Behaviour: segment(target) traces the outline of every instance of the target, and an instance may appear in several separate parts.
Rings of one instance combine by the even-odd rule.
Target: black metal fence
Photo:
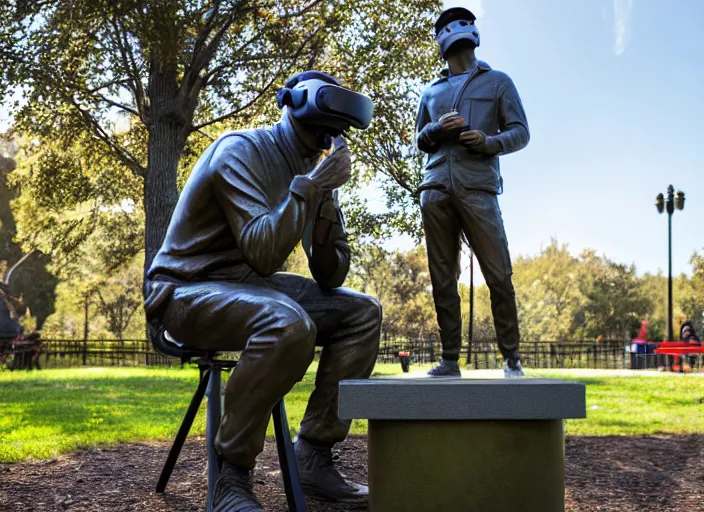
[[[84,366],[161,366],[180,366],[180,361],[157,354],[147,340],[125,340],[103,339],[97,340],[45,339],[30,343],[0,344],[0,362],[9,369],[60,368]],[[591,368],[596,369],[647,369],[672,368],[675,358],[649,353],[632,353],[630,341],[605,341],[598,343],[592,341],[570,342],[544,341],[537,342],[523,341],[520,349],[523,365],[528,368],[555,369]],[[440,360],[441,348],[439,342],[419,339],[385,340],[380,346],[378,362],[399,363],[398,352],[409,352],[410,364],[431,364]],[[462,346],[461,361],[473,369],[497,369],[503,367],[503,359],[494,340],[473,341],[472,347]],[[704,371],[704,354],[682,357],[685,369],[693,371]]]
[[[590,341],[564,342],[552,341],[522,341],[520,347],[521,359],[524,367],[546,369],[656,369],[678,367],[674,357],[649,353],[634,353],[630,341],[613,340],[600,342]],[[408,339],[382,343],[378,360],[382,362],[399,362],[398,352],[409,352],[410,364],[424,364],[438,362],[441,357],[441,347],[439,343],[421,339]],[[503,358],[495,341],[475,341],[472,344],[471,348],[465,345],[461,349],[460,361],[473,369],[497,369],[503,367]],[[685,369],[693,371],[704,371],[704,355],[696,354],[682,357]]]
[[[24,342],[18,350],[10,353],[6,350],[5,364],[10,369],[53,368],[64,368],[82,366],[165,366],[180,365],[179,361],[164,356],[155,352],[148,340],[130,339],[126,340],[104,339],[91,340],[59,339],[41,339],[32,346]]]

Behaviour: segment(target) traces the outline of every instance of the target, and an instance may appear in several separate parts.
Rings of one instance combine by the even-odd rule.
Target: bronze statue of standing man
[[[525,113],[518,93],[511,79],[505,74],[476,59],[475,50],[479,45],[479,33],[474,23],[476,18],[468,9],[452,8],[443,12],[435,24],[435,36],[448,69],[424,91],[420,104],[417,123],[419,149],[429,154],[425,177],[419,189],[434,300],[443,348],[441,364],[430,370],[429,375],[437,377],[455,377],[460,375],[459,364],[462,325],[458,281],[460,273],[460,253],[461,233],[465,235],[476,256],[490,291],[492,311],[499,348],[505,360],[504,369],[506,377],[523,377],[518,349],[520,338],[510,256],[497,196],[503,191],[499,165],[499,155],[519,151],[529,142],[529,131]]]

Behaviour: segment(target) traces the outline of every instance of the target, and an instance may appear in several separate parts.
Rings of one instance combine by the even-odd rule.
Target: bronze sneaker
[[[343,475],[336,469],[331,447],[316,445],[298,437],[294,446],[303,491],[308,496],[327,501],[336,502],[359,501],[368,497],[368,486],[347,481]]]
[[[461,372],[457,361],[451,360],[442,359],[441,363],[433,368],[427,374],[432,377],[461,377]]]
[[[263,508],[254,496],[252,484],[252,471],[237,467],[225,460],[223,460],[219,477],[216,483],[213,500],[212,508],[212,512],[263,512]]]

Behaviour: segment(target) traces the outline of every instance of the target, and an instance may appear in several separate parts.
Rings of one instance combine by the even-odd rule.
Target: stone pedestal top
[[[339,413],[340,419],[399,420],[543,420],[586,417],[585,385],[573,382],[547,379],[466,379],[462,378],[444,379],[423,378],[413,379],[393,377],[340,381]]]

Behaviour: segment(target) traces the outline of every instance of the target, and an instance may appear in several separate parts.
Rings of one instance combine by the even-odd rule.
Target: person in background
[[[701,340],[697,335],[695,331],[694,327],[691,321],[686,321],[681,325],[680,332],[680,340],[688,343],[688,344],[697,346],[701,344]],[[682,357],[682,364],[686,360],[689,365],[690,369],[696,364],[697,355],[692,354],[690,355]]]
[[[0,342],[10,342],[22,334],[22,327],[17,320],[17,315],[12,301],[16,301],[17,300],[10,296],[5,285],[0,282]]]
[[[680,331],[680,340],[686,342],[700,344],[701,342],[695,331],[694,327],[691,321],[687,321],[682,324]]]

